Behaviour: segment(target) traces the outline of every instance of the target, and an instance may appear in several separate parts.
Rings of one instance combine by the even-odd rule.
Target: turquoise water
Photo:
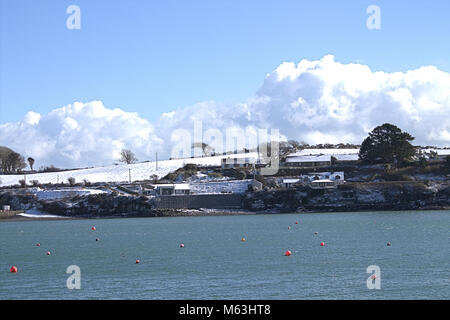
[[[158,218],[108,219],[58,221],[0,222],[0,299],[450,299],[450,244],[449,239],[450,211],[405,212],[329,213]],[[81,272],[81,290],[69,290],[66,285],[68,265],[79,265]],[[368,265],[378,265],[380,269],[381,290],[368,290],[365,280],[370,276],[366,271]],[[16,275],[9,272],[11,265],[16,265],[20,271]],[[293,252],[290,257],[283,256],[286,250]],[[184,249],[178,246],[184,242]]]

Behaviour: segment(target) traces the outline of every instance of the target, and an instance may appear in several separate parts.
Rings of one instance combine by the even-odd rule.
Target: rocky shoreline
[[[60,216],[64,218],[112,218],[135,217],[164,217],[263,214],[292,213],[380,211],[423,210],[450,210],[450,187],[448,182],[431,183],[417,182],[384,182],[380,183],[349,183],[330,189],[314,189],[304,186],[286,189],[278,189],[243,193],[241,207],[234,209],[204,209],[200,208],[192,209],[187,208],[181,209],[155,208],[153,199],[143,196],[127,196],[108,193],[72,196],[59,199],[50,199],[40,200],[32,193],[21,190],[10,190],[0,191],[0,205],[7,204],[14,210],[30,211],[40,212],[44,214]],[[56,218],[29,218],[16,216],[2,219],[0,221],[50,219]]]

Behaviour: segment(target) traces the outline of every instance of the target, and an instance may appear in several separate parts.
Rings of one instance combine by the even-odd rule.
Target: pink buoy
[[[51,253],[52,252],[48,251],[47,250],[46,255],[51,255]]]
[[[325,246],[325,244],[326,243],[322,242],[321,241],[320,246]]]
[[[12,266],[10,269],[10,272],[13,273],[17,273],[18,272],[18,268],[16,266]]]
[[[288,226],[288,230],[292,229],[290,228],[292,227]]]
[[[374,273],[371,277],[372,280],[375,280],[377,278],[375,274]]]
[[[314,232],[314,235],[317,235],[318,233],[319,232]]]
[[[134,262],[137,264],[141,263],[140,262],[140,260],[138,259]]]
[[[290,256],[292,254],[290,250],[288,250],[285,252],[285,256]]]
[[[96,227],[94,225],[91,229],[91,230],[96,231]]]
[[[40,245],[40,243],[38,243],[35,245],[39,247]]]
[[[296,221],[295,224],[298,224],[298,221]]]
[[[182,243],[180,244],[180,248],[184,248],[185,245]]]

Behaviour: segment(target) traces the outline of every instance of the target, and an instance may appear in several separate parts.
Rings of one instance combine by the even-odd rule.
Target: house
[[[343,149],[335,148],[333,149],[329,148],[317,149],[313,149],[307,148],[309,149],[304,149],[300,150],[295,153],[297,155],[330,155],[334,156],[339,155],[359,154],[359,148],[341,148]]]
[[[337,164],[352,164],[356,163],[359,159],[359,149],[304,149],[290,155],[286,156],[285,161],[285,166],[304,167],[313,167],[331,165],[333,158],[335,159]]]
[[[155,189],[154,188],[155,195],[161,196],[164,195],[181,195],[190,194],[190,188],[189,184],[185,183],[180,183],[178,184],[158,184],[154,185]]]
[[[338,182],[344,182],[344,172],[338,171],[340,172],[316,172],[310,173],[300,176],[300,179],[304,182],[309,183],[318,180],[329,180]]]
[[[344,179],[344,172],[315,172],[299,176],[298,178],[286,178],[282,179],[282,186],[285,188],[291,188],[297,184],[308,185],[314,188],[316,188],[336,186],[345,182]],[[324,183],[318,183],[322,181]]]
[[[284,163],[285,166],[292,167],[309,167],[330,166],[331,164],[331,155],[301,155],[294,154],[286,156]]]
[[[450,149],[418,149],[418,156],[419,158],[423,157],[428,160],[435,161],[441,161],[446,160],[446,156],[450,156]]]
[[[336,160],[336,164],[356,164],[359,160],[359,155],[358,153],[354,154],[338,154],[332,155]]]
[[[335,188],[336,186],[345,182],[344,177],[344,172],[319,172],[317,173],[310,173],[301,177],[305,183],[309,184],[313,189]]]
[[[333,181],[328,179],[324,179],[322,180],[315,180],[311,182],[311,188],[316,189],[323,189],[334,188],[337,186],[336,181]]]
[[[289,188],[293,187],[296,183],[300,182],[301,180],[297,178],[298,179],[288,178],[287,179],[283,179],[282,182],[282,186],[285,188]]]
[[[250,157],[242,158],[233,158],[229,157],[227,158],[222,158],[221,161],[221,168],[223,169],[236,168],[244,168],[253,167],[256,163],[257,162],[255,158],[248,158]]]

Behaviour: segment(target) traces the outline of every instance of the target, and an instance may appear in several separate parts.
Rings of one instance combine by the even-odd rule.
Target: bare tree
[[[11,152],[7,157],[5,162],[7,167],[7,171],[10,172],[14,172],[19,171],[27,167],[24,158],[20,154],[15,152]]]
[[[0,166],[2,171],[4,172],[8,172],[10,173],[22,170],[22,169],[26,168],[26,164],[24,158],[18,153],[6,147],[4,147],[0,146]]]
[[[28,157],[27,161],[28,161],[31,171],[33,170],[33,166],[35,161],[32,157]]]
[[[213,148],[207,144],[203,142],[194,142],[192,145],[192,149],[199,148],[203,149],[202,150],[203,156],[207,156],[211,154],[213,152]]]
[[[121,157],[118,161],[128,164],[132,164],[137,162],[138,160],[132,151],[128,149],[122,149],[121,154],[120,152]]]
[[[68,180],[70,186],[74,186],[76,182],[76,179],[74,177],[70,177],[66,180]]]

